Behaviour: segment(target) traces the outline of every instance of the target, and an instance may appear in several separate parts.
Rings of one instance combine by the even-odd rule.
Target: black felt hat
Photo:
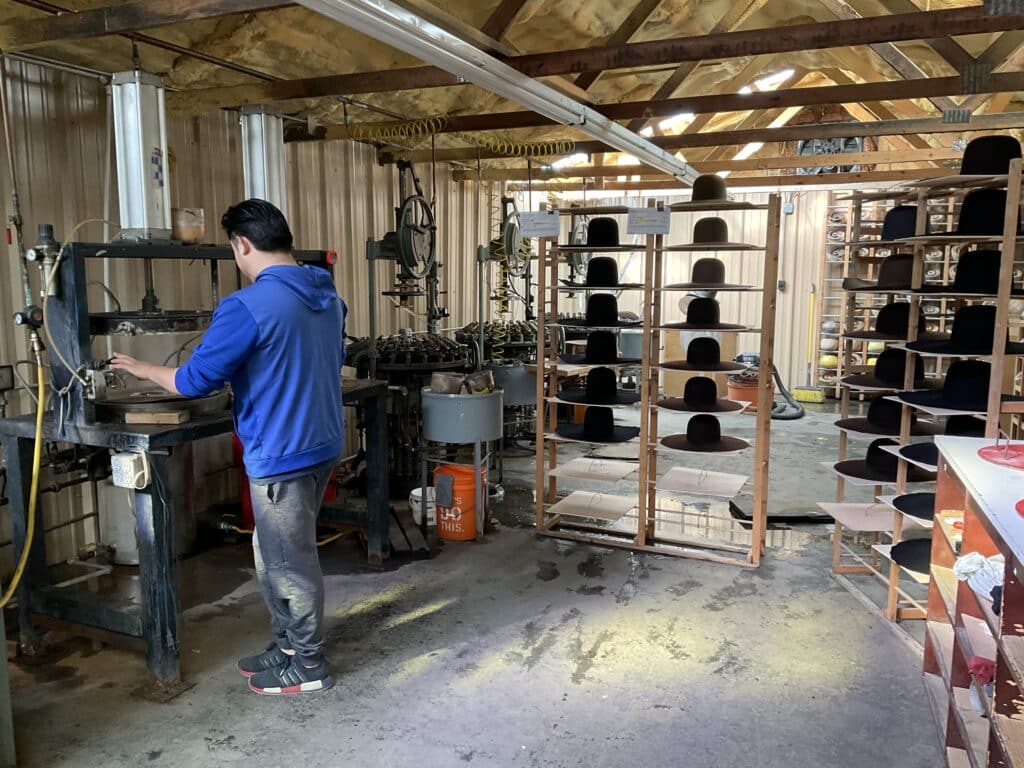
[[[691,202],[715,202],[726,201],[728,198],[727,185],[725,179],[717,174],[702,174],[693,182],[692,191]]]
[[[639,358],[623,358],[619,356],[616,336],[613,331],[597,330],[588,334],[584,354],[561,355],[560,359],[567,364],[600,365],[632,364],[641,362]]]
[[[947,418],[944,431],[944,435],[950,435],[981,438],[985,435],[985,422],[970,415],[955,415]],[[923,442],[902,446],[899,451],[900,455],[909,460],[925,466],[933,471],[937,470],[938,458],[938,446],[933,442]]]
[[[596,217],[588,220],[586,245],[592,247],[617,247],[619,243],[619,229],[617,219],[610,217]]]
[[[683,398],[664,398],[658,402],[658,406],[669,410],[686,412],[705,413],[712,413],[719,412],[724,413],[740,411],[744,408],[744,404],[718,397],[718,388],[716,383],[712,378],[701,376],[696,376],[685,381]]]
[[[964,150],[959,173],[963,175],[1008,175],[1010,160],[1022,157],[1021,144],[1015,137],[1008,135],[992,135],[974,138],[970,141]]]
[[[737,363],[720,361],[720,345],[716,339],[708,337],[700,337],[692,340],[687,347],[685,361],[668,361],[660,363],[660,367],[667,369],[706,372],[727,372],[745,370],[747,366]]]
[[[665,286],[666,290],[703,291],[728,290],[746,290],[753,286],[730,283],[725,282],[726,268],[724,262],[716,258],[711,257],[699,258],[693,263],[690,282],[672,284]]]
[[[954,315],[952,330],[949,338],[945,340],[922,340],[911,342],[906,345],[908,349],[924,354],[957,356],[976,355],[991,355],[993,351],[993,342],[995,329],[997,308],[992,305],[976,305],[961,306]],[[1008,335],[1004,350],[1009,354],[1024,354],[1024,343],[1008,341]]]
[[[907,290],[911,288],[914,259],[913,254],[893,254],[883,259],[879,266],[877,279],[873,281],[855,277],[843,278],[842,289],[849,291],[860,291]]]
[[[710,414],[698,414],[688,420],[686,434],[673,435],[667,436],[661,440],[661,444],[669,449],[691,452],[729,452],[742,450],[749,447],[749,443],[739,438],[722,436],[720,423],[716,417]]]
[[[1007,193],[1006,190],[987,188],[973,190],[964,197],[959,214],[956,231],[952,234],[963,236],[998,236],[1003,234]],[[1018,219],[1017,230],[1020,231],[1020,214],[1018,208]]]
[[[559,394],[558,399],[578,404],[606,406],[615,405],[630,405],[639,401],[639,393],[618,388],[618,378],[616,373],[613,369],[605,367],[598,367],[589,371],[586,378],[585,387],[565,388]]]
[[[838,462],[833,466],[838,473],[851,477],[886,484],[895,482],[897,478],[899,460],[897,456],[882,450],[883,446],[897,446],[897,442],[889,438],[879,438],[870,444],[864,459],[857,459]],[[927,472],[913,465],[907,467],[907,482],[929,482],[935,480],[935,474]]]
[[[636,283],[619,283],[619,269],[617,261],[612,256],[592,256],[588,262],[584,282],[578,283],[567,280],[560,281],[566,288],[579,289],[608,289],[613,290],[642,288],[644,284]]]
[[[906,392],[899,393],[899,398],[906,403],[923,407],[982,413],[987,410],[988,393],[991,368],[989,363],[977,360],[958,360],[950,365],[945,377],[942,388],[937,390]]]
[[[609,328],[617,328],[634,327],[641,324],[642,320],[622,320],[619,316],[617,298],[611,293],[597,293],[588,296],[585,319],[560,320],[559,325],[570,327]]]
[[[712,298],[699,297],[691,299],[687,307],[686,322],[666,323],[660,327],[667,329],[712,331],[734,331],[745,330],[746,326],[738,324],[721,323],[720,318],[720,307],[718,301]]]
[[[923,575],[928,575],[930,571],[931,547],[931,540],[926,538],[919,538],[905,540],[893,545],[890,551],[890,556],[892,560],[905,569]]]
[[[891,241],[914,236],[916,232],[917,205],[900,205],[892,208],[884,215],[880,241]]]
[[[906,364],[907,351],[901,349],[889,347],[882,351],[878,356],[871,372],[846,376],[841,379],[841,384],[854,387],[900,390],[903,386]],[[930,382],[926,381],[923,360],[915,354],[914,388],[928,386]]]
[[[934,519],[935,494],[931,492],[917,492],[919,493],[903,494],[898,496],[892,501],[892,505],[902,513],[921,521],[929,521]]]
[[[638,427],[618,426],[614,424],[614,415],[611,408],[600,406],[590,406],[585,410],[583,424],[567,424],[559,425],[556,429],[556,434],[569,439],[595,443],[616,443],[628,441],[638,436],[640,432]]]
[[[884,306],[879,310],[872,330],[851,331],[844,334],[849,338],[871,340],[904,341],[907,340],[911,305],[907,302],[893,302]],[[940,339],[946,337],[942,335],[924,333],[919,331],[918,338]],[[925,325],[923,312],[919,310],[918,319],[918,328],[923,329]]]
[[[924,285],[916,292],[927,294],[956,294],[965,295],[994,296],[998,293],[1001,251],[993,249],[979,249],[962,253],[956,264],[956,271],[953,281],[950,285]],[[1012,286],[1011,293],[1015,295],[1024,295],[1024,289]]]
[[[882,398],[877,398],[870,402],[866,417],[859,417],[840,419],[834,423],[840,429],[864,434],[882,436],[899,436],[900,430],[902,407],[900,403]],[[916,436],[934,435],[937,431],[934,424],[918,421],[915,414],[911,411],[911,435]]]

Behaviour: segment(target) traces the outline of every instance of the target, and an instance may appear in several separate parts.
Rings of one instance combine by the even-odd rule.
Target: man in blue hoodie
[[[186,364],[178,368],[154,365],[116,354],[111,366],[188,397],[205,396],[230,383],[234,398],[235,429],[244,447],[244,463],[249,476],[255,521],[253,541],[257,574],[269,612],[275,640],[263,653],[241,659],[237,666],[253,691],[263,694],[293,694],[330,688],[333,683],[322,656],[324,599],[323,580],[316,548],[316,520],[330,474],[344,447],[344,431],[340,383],[346,309],[327,270],[297,264],[292,255],[292,234],[282,212],[266,201],[250,199],[229,208],[222,219],[238,268],[253,284],[224,298],[216,308],[210,327]]]

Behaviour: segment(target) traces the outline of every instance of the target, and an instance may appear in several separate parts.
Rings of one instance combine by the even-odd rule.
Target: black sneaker
[[[237,662],[236,668],[242,676],[249,678],[258,673],[285,666],[295,653],[289,648],[282,648],[279,643],[275,642],[270,644],[264,652],[257,655],[245,657]]]
[[[285,666],[266,670],[249,677],[249,688],[256,693],[266,695],[288,695],[325,690],[333,686],[333,680],[327,673],[325,663],[322,658],[316,666],[307,667],[299,657],[291,656]]]

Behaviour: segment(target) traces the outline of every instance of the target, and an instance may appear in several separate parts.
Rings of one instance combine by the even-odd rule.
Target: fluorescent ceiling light
[[[764,142],[753,142],[748,144],[734,156],[733,160],[743,160],[750,157],[764,146]]]
[[[658,125],[659,129],[665,132],[679,128],[686,124],[692,123],[695,118],[695,114],[691,112],[685,112],[670,117],[662,121]]]
[[[645,163],[690,184],[698,175],[694,169],[662,149],[593,109],[522,73],[467,42],[388,0],[299,0],[300,4],[337,22],[360,32],[562,124],[575,126],[582,132],[619,150],[633,154]]]

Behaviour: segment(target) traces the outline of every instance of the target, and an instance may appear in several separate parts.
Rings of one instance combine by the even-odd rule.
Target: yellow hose
[[[34,537],[35,522],[41,463],[41,456],[43,440],[43,422],[45,398],[46,394],[44,370],[42,364],[37,362],[38,397],[31,486],[30,490],[26,537],[20,559],[11,581],[0,600],[0,610],[7,605],[16,591],[24,572]]]

